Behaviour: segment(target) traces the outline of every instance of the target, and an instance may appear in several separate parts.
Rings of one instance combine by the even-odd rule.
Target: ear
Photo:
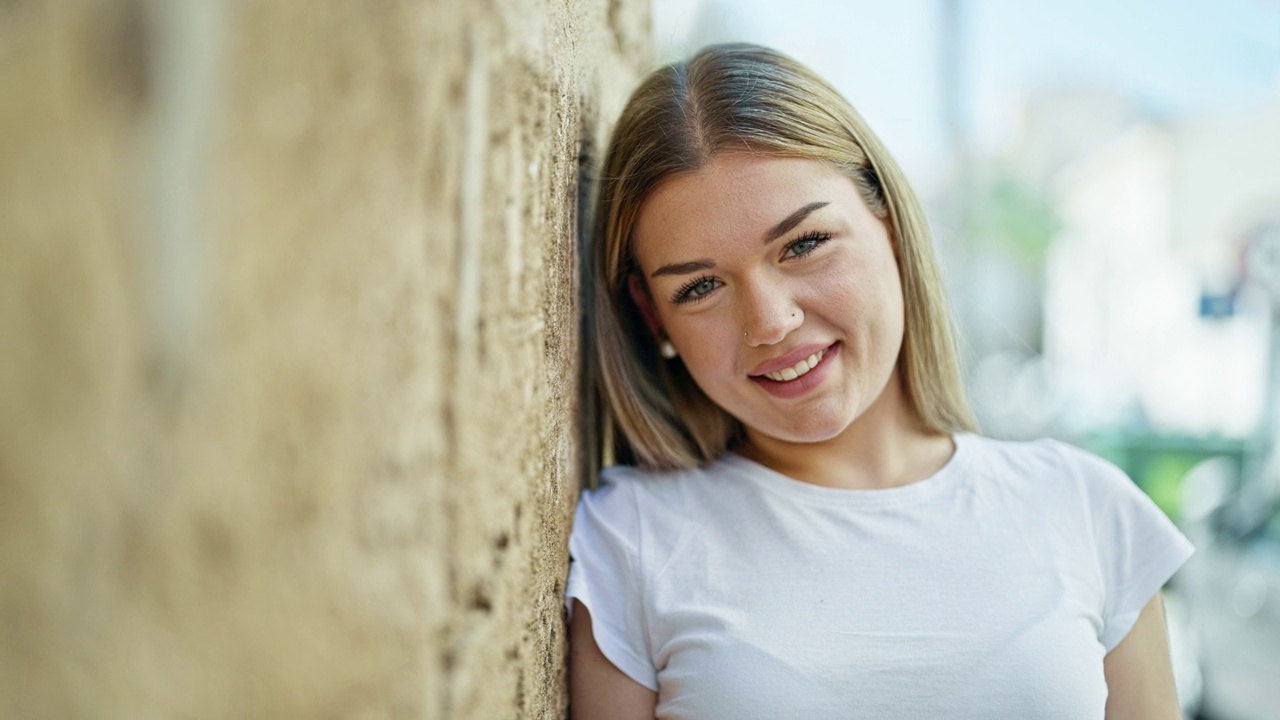
[[[628,289],[632,300],[644,319],[650,331],[656,339],[660,339],[662,335],[661,327],[654,309],[651,297],[641,278],[633,272],[628,279]]]

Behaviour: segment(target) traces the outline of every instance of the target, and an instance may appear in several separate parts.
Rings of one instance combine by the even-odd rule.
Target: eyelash
[[[795,259],[807,256],[830,240],[832,237],[831,233],[813,230],[807,233],[801,237],[787,245],[784,251],[783,259]],[[797,254],[791,255],[787,254],[795,247],[806,242],[813,242],[812,246],[806,250]]]
[[[784,250],[783,260],[793,260],[806,257],[827,242],[832,238],[831,233],[814,230],[809,232],[788,244]],[[671,298],[672,302],[679,304],[690,304],[699,302],[710,296],[712,289],[701,295],[692,294],[693,289],[707,282],[718,282],[714,277],[704,275],[693,279],[684,284]],[[812,246],[802,252],[794,254],[789,254],[796,246],[808,242],[813,242]]]
[[[705,282],[716,282],[714,278],[704,275],[693,279],[684,284],[671,298],[672,302],[679,304],[692,303],[698,302],[709,297],[711,290],[701,295],[692,295],[693,289]]]

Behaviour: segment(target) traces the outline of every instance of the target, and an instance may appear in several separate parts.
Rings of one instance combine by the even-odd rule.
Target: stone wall
[[[562,595],[568,523],[575,495],[576,233],[580,167],[648,59],[648,7],[640,0],[509,0],[503,3],[138,0],[91,2],[20,0],[0,5],[0,716],[19,718],[559,717],[564,710]]]

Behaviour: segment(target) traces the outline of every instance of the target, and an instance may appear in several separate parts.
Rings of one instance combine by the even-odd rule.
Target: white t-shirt
[[[605,469],[599,489],[584,494],[578,506],[570,542],[571,565],[565,600],[578,599],[591,611],[595,640],[606,658],[637,682],[658,693],[658,718],[1103,718],[1107,693],[1102,657],[1119,643],[1156,592],[1193,552],[1191,544],[1121,470],[1097,457],[1056,441],[1012,443],[959,433],[956,453],[938,473],[918,483],[880,491],[835,489],[799,482],[732,453],[703,469],[658,474],[620,466]]]

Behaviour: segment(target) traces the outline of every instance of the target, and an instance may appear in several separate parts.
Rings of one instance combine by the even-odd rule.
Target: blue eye
[[[831,239],[830,233],[812,231],[799,239],[789,244],[784,251],[783,259],[793,259],[806,256]]]
[[[709,276],[702,276],[687,283],[673,295],[672,302],[679,303],[696,302],[706,297],[719,287],[719,281]]]

